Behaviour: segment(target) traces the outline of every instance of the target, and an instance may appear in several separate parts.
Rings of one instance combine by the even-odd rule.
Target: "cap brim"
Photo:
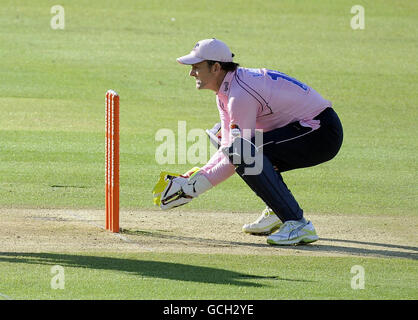
[[[205,60],[206,59],[200,58],[192,54],[190,54],[177,58],[177,62],[178,62],[181,64],[190,65],[194,64],[199,63]]]

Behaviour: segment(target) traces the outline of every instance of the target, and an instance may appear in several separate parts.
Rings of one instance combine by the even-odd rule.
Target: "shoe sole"
[[[269,229],[262,229],[252,230],[244,229],[243,227],[242,231],[245,233],[253,235],[269,235],[279,229],[282,224],[283,223],[279,223],[279,224]]]
[[[289,245],[302,244],[306,244],[314,242],[320,239],[319,238],[317,235],[311,235],[309,236],[304,236],[300,238],[296,238],[291,240],[275,241],[271,239],[267,239],[267,243],[273,245]]]

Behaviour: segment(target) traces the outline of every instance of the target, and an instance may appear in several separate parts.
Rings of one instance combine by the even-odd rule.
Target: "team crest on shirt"
[[[227,92],[229,87],[229,82],[225,82],[224,85],[224,92]]]

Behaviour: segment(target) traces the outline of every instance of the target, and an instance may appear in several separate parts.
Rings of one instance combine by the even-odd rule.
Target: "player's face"
[[[199,89],[209,89],[214,90],[216,86],[216,73],[213,72],[211,67],[210,67],[206,61],[201,62],[196,64],[193,64],[189,75],[196,78],[196,88]]]

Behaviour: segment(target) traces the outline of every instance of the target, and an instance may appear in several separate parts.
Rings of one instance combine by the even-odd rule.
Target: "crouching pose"
[[[252,234],[268,234],[267,243],[277,245],[286,245],[315,242],[318,238],[312,222],[305,220],[302,209],[284,182],[281,173],[290,170],[318,165],[335,157],[341,147],[343,139],[342,125],[330,101],[326,100],[314,89],[292,77],[278,71],[263,68],[257,69],[242,68],[232,60],[234,56],[226,44],[216,39],[206,39],[198,42],[190,53],[177,59],[179,63],[191,66],[190,75],[196,79],[196,88],[213,90],[216,94],[216,100],[221,122],[207,132],[213,143],[218,149],[205,166],[193,169],[183,175],[166,175],[166,183],[163,190],[158,193],[158,205],[163,209],[169,209],[183,205],[225,180],[236,172],[254,192],[266,204],[266,208],[258,219],[254,222],[243,226],[243,231]]]

